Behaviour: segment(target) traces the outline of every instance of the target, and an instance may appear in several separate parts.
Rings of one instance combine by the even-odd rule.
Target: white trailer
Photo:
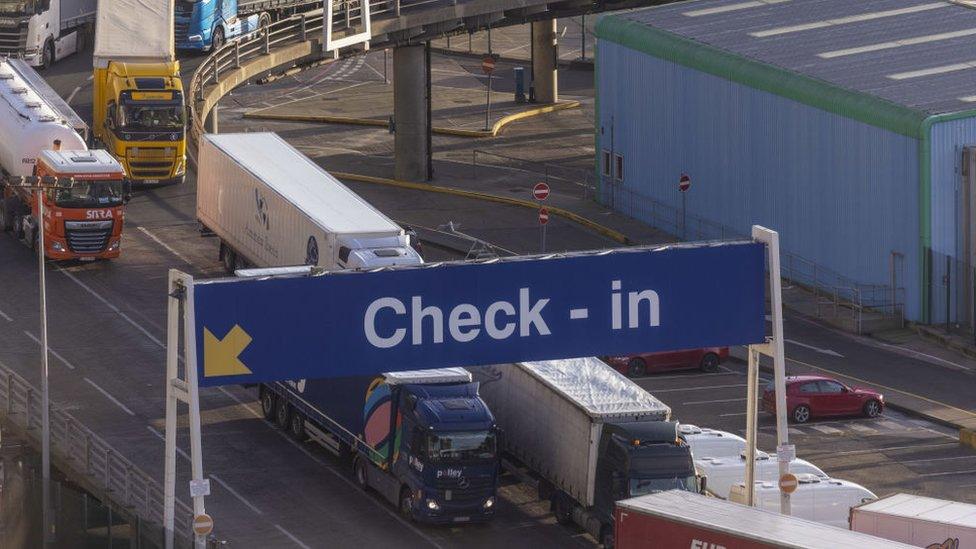
[[[869,534],[894,541],[922,547],[942,547],[956,549],[976,549],[976,505],[909,494],[893,494],[877,500],[853,507],[850,514],[850,528],[855,531]]]
[[[403,229],[274,133],[245,133],[241,134],[206,134],[201,141],[197,185],[197,217],[204,226],[221,238],[220,258],[229,272],[252,266],[259,268],[310,265],[331,269],[348,269],[421,264],[423,259],[412,247]]]
[[[21,0],[16,2],[0,2],[0,55],[12,57],[22,57],[34,67],[47,67],[53,62],[83,49],[91,36],[91,27],[95,19],[97,0]]]
[[[93,63],[95,68],[107,68],[109,61],[139,63],[171,62],[175,60],[174,21],[174,0],[98,0],[98,12]]]
[[[695,491],[700,489],[693,465],[690,448],[678,438],[676,423],[670,422],[670,408],[601,360],[590,357],[540,362],[529,362],[469,368],[480,387],[480,394],[493,412],[502,431],[502,449],[539,478],[539,498],[551,500],[557,520],[561,523],[576,522],[603,543],[612,540],[613,501],[661,489],[679,488]]]

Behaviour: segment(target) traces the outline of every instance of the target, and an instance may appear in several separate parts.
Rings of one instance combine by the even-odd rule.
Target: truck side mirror
[[[123,203],[126,204],[131,200],[132,196],[132,183],[128,180],[123,180]]]
[[[705,495],[707,491],[707,476],[702,475],[700,476],[699,477],[699,493],[703,495]]]
[[[114,129],[115,127],[115,123],[116,107],[114,103],[108,106],[106,110],[106,115],[105,124],[107,128]]]

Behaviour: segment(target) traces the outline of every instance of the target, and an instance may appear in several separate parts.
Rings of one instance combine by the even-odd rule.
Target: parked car
[[[804,375],[786,377],[787,408],[789,420],[796,423],[804,423],[815,417],[855,415],[861,414],[870,418],[879,416],[884,410],[884,399],[882,394],[872,390],[848,386],[834,379],[825,376]],[[765,388],[762,403],[763,410],[771,413],[775,413],[775,398],[772,383]]]
[[[717,348],[693,349],[608,357],[603,359],[618,371],[632,377],[642,376],[649,372],[655,372],[699,368],[703,371],[708,372],[716,371],[721,363],[729,357],[729,351],[728,347]]]

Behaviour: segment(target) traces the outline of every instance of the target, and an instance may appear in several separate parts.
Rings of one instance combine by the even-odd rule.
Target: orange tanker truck
[[[0,203],[0,227],[36,249],[40,227],[38,197],[43,197],[45,256],[55,260],[92,260],[118,257],[120,253],[123,218],[125,172],[120,163],[105,150],[88,150],[85,141],[87,127],[62,99],[23,61],[3,58],[0,62]],[[36,190],[39,183],[44,188],[40,193]]]

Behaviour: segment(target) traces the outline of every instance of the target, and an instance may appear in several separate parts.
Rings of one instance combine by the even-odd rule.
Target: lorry
[[[470,373],[460,368],[387,373],[377,376],[303,380],[262,384],[258,390],[263,414],[298,440],[312,439],[341,458],[351,458],[356,482],[361,488],[374,490],[396,506],[404,518],[429,523],[451,524],[486,521],[495,514],[499,464],[496,451],[498,434],[492,414],[478,394],[478,384],[472,382]]]
[[[124,200],[123,181],[125,173],[121,165],[104,150],[89,150],[86,145],[87,126],[24,60],[0,59],[0,160],[0,227],[36,249],[41,228],[39,196],[25,177],[50,178],[41,194],[44,210],[44,255],[53,260],[90,260],[114,258],[120,255]]]
[[[95,20],[97,0],[0,0],[0,56],[25,59],[33,67],[47,68],[54,62],[85,48]]]
[[[261,268],[309,265],[330,269],[374,268],[396,265],[420,265],[423,260],[413,247],[403,229],[273,132],[234,134],[205,134],[200,141],[197,186],[197,217],[205,229],[220,238],[219,258],[229,273],[247,267]]]
[[[481,395],[493,412],[503,433],[501,449],[516,465],[521,464],[538,480],[539,499],[549,501],[558,522],[562,524],[576,523],[606,546],[613,545],[613,506],[615,501],[651,492],[674,488],[695,492],[703,490],[705,481],[696,475],[690,447],[679,437],[676,422],[670,421],[670,408],[598,358],[586,357],[571,359],[473,367],[468,369],[481,384]]]
[[[175,0],[175,33],[176,47],[181,50],[208,51],[218,49],[227,42],[241,37],[261,27],[267,26],[281,17],[310,10],[322,6],[322,2],[313,0]]]
[[[856,483],[840,479],[828,478],[812,473],[800,473],[795,475],[798,481],[796,489],[790,496],[791,515],[797,517],[842,528],[847,528],[851,508],[858,505],[877,499],[876,495],[866,488]],[[780,509],[781,492],[776,480],[755,481],[754,496],[754,507],[775,511]],[[731,486],[728,497],[730,501],[744,504],[747,500],[745,484],[740,482]]]
[[[180,72],[180,64],[175,58],[173,38],[173,8],[171,2],[135,0],[99,0],[93,62],[93,103],[92,126],[94,139],[102,144],[124,166],[129,182],[144,184],[160,184],[179,183],[185,181],[187,124],[189,119]]]
[[[849,518],[851,530],[915,546],[951,549],[976,549],[976,505],[909,494],[898,493],[852,507]]]
[[[782,548],[805,549],[907,549],[911,546],[848,530],[682,491],[669,490],[617,502],[615,513],[618,549],[684,548],[699,549],[765,549]]]

